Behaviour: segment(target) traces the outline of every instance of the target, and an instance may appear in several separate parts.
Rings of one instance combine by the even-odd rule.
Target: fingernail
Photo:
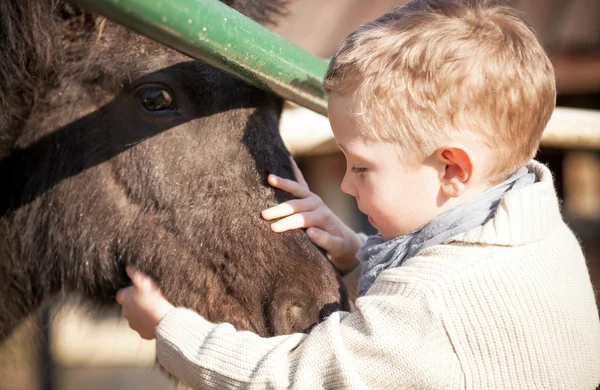
[[[280,229],[278,225],[277,224],[273,224],[272,223],[271,228],[274,232],[279,232],[279,228]]]

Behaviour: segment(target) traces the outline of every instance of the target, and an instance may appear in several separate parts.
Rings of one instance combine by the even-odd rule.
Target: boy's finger
[[[128,272],[128,274],[132,280],[133,286],[141,291],[146,292],[153,290],[153,283],[152,279],[141,271],[131,268]]]
[[[342,242],[341,238],[333,236],[325,231],[321,229],[314,227],[309,227],[306,232],[311,241],[318,246],[324,249],[330,254],[337,252],[339,248],[339,246]]]
[[[299,198],[304,198],[310,196],[310,190],[305,186],[295,181],[279,177],[271,174],[268,178],[269,184],[277,188],[287,192]]]
[[[296,178],[296,181],[303,186],[308,188],[307,182],[305,180],[302,173],[292,156],[290,156],[291,163],[294,174]]]
[[[302,228],[307,227],[307,220],[306,213],[298,213],[287,217],[281,220],[276,222],[271,225],[271,229],[275,232],[284,232],[289,230]]]
[[[115,298],[118,304],[121,305],[125,304],[129,299],[132,293],[133,289],[132,287],[128,287],[119,290],[116,295]]]
[[[127,266],[126,271],[131,280],[133,285],[136,287],[141,287],[143,282],[143,274],[142,272],[138,270],[133,268],[128,267]]]
[[[262,211],[261,213],[262,217],[266,220],[270,220],[285,217],[291,215],[295,213],[311,211],[315,209],[316,205],[314,199],[310,198],[297,199],[291,200],[286,202]]]
[[[132,279],[132,278],[135,273],[136,269],[130,266],[126,266],[126,272],[130,279]]]
[[[145,293],[152,292],[155,288],[154,282],[151,277],[145,274],[138,270],[138,274],[136,275],[137,281],[138,279],[137,285],[140,290],[141,291]]]

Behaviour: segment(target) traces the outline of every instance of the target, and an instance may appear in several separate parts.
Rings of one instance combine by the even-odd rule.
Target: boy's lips
[[[373,218],[370,215],[363,211],[359,203],[357,201],[357,206],[360,212],[368,216],[368,221],[371,225],[375,227]]]

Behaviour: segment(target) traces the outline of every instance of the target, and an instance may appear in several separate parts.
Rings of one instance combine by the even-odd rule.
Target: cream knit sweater
[[[366,295],[355,300],[356,311],[334,313],[308,335],[296,334],[265,339],[250,332],[238,332],[229,324],[212,324],[193,312],[182,308],[174,309],[165,316],[157,330],[157,356],[161,365],[179,379],[195,388],[238,389],[527,389],[595,389],[600,383],[600,321],[586,264],[577,240],[562,220],[550,172],[539,163],[533,162],[529,166],[539,178],[539,182],[507,194],[502,200],[493,219],[485,225],[455,237],[451,243],[427,248],[400,267],[383,271]]]

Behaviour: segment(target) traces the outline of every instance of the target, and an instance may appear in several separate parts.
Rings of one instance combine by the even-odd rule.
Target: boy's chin
[[[368,221],[371,226],[376,229],[379,233],[383,235],[383,231],[382,233],[381,231],[374,220],[371,216],[368,216]]]

